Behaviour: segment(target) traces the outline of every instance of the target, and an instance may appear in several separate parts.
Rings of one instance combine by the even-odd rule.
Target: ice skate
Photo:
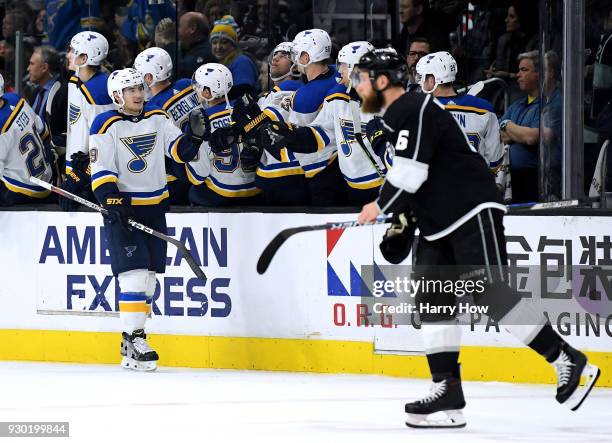
[[[557,391],[556,398],[558,402],[565,405],[574,411],[579,408],[595,384],[600,374],[600,369],[596,366],[588,363],[587,357],[581,352],[573,348],[566,343],[562,343],[560,355],[552,364],[555,368],[557,373]],[[582,386],[580,384],[581,377],[584,377],[584,382]]]
[[[466,422],[461,410],[465,407],[465,402],[462,390],[460,378],[454,376],[450,375],[437,382],[432,382],[429,395],[422,399],[409,403],[405,404],[405,411],[408,415],[406,422],[406,426],[417,428],[457,428],[466,426]]]
[[[157,362],[159,358],[157,352],[150,348],[146,340],[146,335],[142,329],[139,329],[130,334],[123,332],[122,337],[121,352],[122,358],[121,367],[138,371],[154,371],[157,367]]]

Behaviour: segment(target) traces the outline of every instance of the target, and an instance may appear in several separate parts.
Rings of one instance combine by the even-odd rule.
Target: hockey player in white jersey
[[[232,123],[232,114],[233,110],[228,98],[229,92],[233,85],[232,75],[228,68],[219,63],[208,63],[198,68],[193,77],[193,84],[201,101],[206,103],[205,113],[209,130],[205,136],[205,141],[199,153],[198,158],[185,165],[187,177],[192,184],[189,194],[189,199],[194,204],[208,206],[224,206],[254,204],[259,202],[257,197],[261,192],[255,185],[255,169],[261,155],[261,149],[252,145],[245,145],[238,134],[231,129],[226,131]]]
[[[96,116],[106,111],[113,109],[113,104],[107,92],[107,75],[100,70],[100,65],[106,58],[108,51],[108,42],[102,34],[90,31],[85,31],[77,34],[71,39],[69,52],[67,56],[69,60],[69,69],[74,70],[74,74],[70,79],[68,85],[68,98],[66,156],[66,180],[62,187],[70,192],[81,195],[86,198],[92,198],[88,192],[89,178],[87,171],[83,169],[82,165],[86,164],[89,146],[89,134],[90,128]],[[63,210],[74,210],[79,204],[60,196],[59,203]],[[77,167],[73,169],[73,161]]]
[[[0,74],[0,206],[6,206],[24,203],[40,202],[49,196],[50,191],[32,184],[29,180],[30,177],[36,177],[49,183],[52,176],[52,168],[45,158],[42,138],[46,137],[46,129],[44,123],[34,112],[25,100],[16,94],[4,92],[4,79]]]
[[[296,158],[289,159],[286,151],[283,156],[271,154],[264,149],[256,173],[256,186],[264,191],[263,196],[266,205],[306,205],[310,203],[310,195],[302,168]],[[290,115],[292,98],[294,94],[304,83],[292,74],[297,71],[292,56],[293,42],[282,42],[273,49],[273,57],[270,78],[276,84],[270,91],[259,98],[256,105],[268,116],[271,121],[287,121]]]
[[[137,70],[130,68],[112,72],[108,80],[108,92],[118,110],[108,111],[96,117],[92,125],[89,152],[91,160],[92,188],[96,198],[110,212],[104,219],[106,240],[110,252],[112,273],[118,278],[120,289],[118,296],[122,326],[121,365],[125,368],[144,371],[154,370],[157,365],[158,355],[147,343],[144,327],[156,286],[156,274],[165,272],[166,254],[166,242],[137,230],[132,230],[127,222],[128,218],[144,223],[160,232],[166,232],[165,213],[168,207],[168,191],[164,158],[171,157],[175,162],[183,163],[192,160],[197,153],[204,131],[203,120],[198,112],[193,113],[184,135],[169,116],[162,110],[144,111],[144,80]]]
[[[424,93],[430,93],[450,111],[466,135],[470,143],[474,148],[487,162],[491,168],[496,168],[501,162],[504,150],[500,135],[498,119],[493,110],[492,104],[486,100],[472,95],[468,93],[459,95],[455,90],[453,84],[457,74],[457,63],[450,53],[442,51],[430,54],[420,59],[416,66],[417,78]]]
[[[191,84],[191,79],[182,78],[172,82],[171,78],[173,70],[172,60],[168,52],[161,48],[151,47],[141,52],[135,59],[134,68],[140,72],[144,78],[146,98],[145,110],[161,109],[171,117],[177,127],[182,128],[186,125],[191,111],[196,108],[201,107],[196,93]],[[175,168],[176,164],[168,159],[167,164],[168,181],[171,203],[176,204],[188,204],[188,193],[190,185],[186,179],[183,164]]]
[[[349,188],[348,199],[350,204],[364,204],[376,198],[378,190],[384,179],[385,167],[381,159],[385,152],[375,153],[369,141],[364,135],[367,122],[374,116],[360,111],[359,97],[351,84],[351,75],[354,67],[363,55],[375,48],[369,43],[364,41],[356,41],[345,46],[339,51],[337,67],[341,75],[340,83],[328,91],[322,108],[313,122],[305,127],[295,127],[283,122],[275,122],[268,126],[276,142],[269,149],[273,150],[285,146],[293,152],[308,153],[316,152],[321,149],[323,143],[337,147],[339,167]]]

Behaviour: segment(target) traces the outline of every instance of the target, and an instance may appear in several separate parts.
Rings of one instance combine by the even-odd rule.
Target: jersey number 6
[[[407,130],[401,130],[398,135],[398,137],[395,148],[396,151],[400,151],[405,150],[408,146],[409,135],[409,131]]]

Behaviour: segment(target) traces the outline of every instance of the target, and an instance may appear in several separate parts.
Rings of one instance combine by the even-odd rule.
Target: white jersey
[[[466,135],[469,141],[472,145],[492,167],[497,166],[503,157],[504,149],[501,139],[497,116],[493,112],[492,105],[486,100],[466,94],[454,97],[436,97],[455,118]]]
[[[108,95],[107,90],[107,82],[108,76],[101,72],[97,72],[92,78],[83,83],[77,76],[72,76],[68,84],[68,104],[67,121],[66,158],[66,172],[71,171],[71,156],[77,152],[88,153],[90,129],[96,116],[104,112],[115,109],[111,99]]]
[[[41,138],[46,129],[42,121],[34,112],[24,99],[15,94],[7,93],[2,96],[3,105],[0,109],[0,178],[8,190],[17,193],[36,198],[44,198],[48,196],[50,191],[32,184],[29,179],[33,176],[50,183],[52,173],[51,166],[45,161],[43,153],[43,144]]]
[[[336,71],[331,68],[326,72],[303,86],[296,91],[292,98],[291,107],[291,111],[288,122],[297,126],[308,126],[315,120],[320,111],[329,90],[337,86],[336,75]],[[293,154],[298,161],[304,171],[306,177],[310,178],[323,170],[326,166],[334,161],[337,156],[337,152],[335,144],[325,144],[320,140],[323,144],[320,150],[315,153],[303,154],[297,153]]]
[[[159,109],[145,112],[138,117],[127,116],[116,111],[108,111],[96,117],[91,129],[90,152],[92,179],[92,187],[94,193],[107,183],[115,183],[119,191],[131,197],[133,205],[157,205],[169,197],[166,176],[165,157],[169,157],[180,163],[179,151],[182,134],[167,114]]]
[[[331,94],[327,96],[321,110],[316,118],[309,126],[320,134],[318,138],[329,139],[329,144],[337,147],[339,166],[345,180],[350,187],[357,189],[368,189],[380,187],[384,180],[379,174],[362,147],[356,139],[354,127],[354,118],[358,117],[360,121],[363,144],[382,172],[386,169],[384,163],[374,152],[365,134],[366,123],[375,115],[363,113],[360,109],[360,105],[345,92],[346,88],[340,87],[331,90]]]
[[[265,95],[259,98],[258,105],[269,118],[273,121],[288,121],[291,111],[291,106],[292,98],[296,90],[304,84],[295,80],[287,80],[274,88],[274,89]],[[286,149],[281,149],[281,155],[282,159],[278,160],[264,149],[256,173],[260,177],[270,179],[292,175],[304,175],[304,171],[295,156]]]
[[[219,156],[214,154],[207,142],[203,142],[197,158],[185,164],[187,177],[192,184],[196,186],[205,184],[210,190],[221,196],[229,198],[240,197],[249,197],[258,195],[261,191],[255,187],[255,172],[245,172],[242,168],[240,162],[240,147],[236,144],[231,146],[232,153],[228,156]],[[209,118],[212,133],[218,128],[229,126],[231,121],[231,110],[223,103],[204,109]]]

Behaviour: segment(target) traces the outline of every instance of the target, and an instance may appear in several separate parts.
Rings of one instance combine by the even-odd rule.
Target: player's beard
[[[369,113],[376,114],[380,112],[383,106],[383,97],[381,92],[372,90],[368,95],[362,96],[362,109],[364,113]]]

